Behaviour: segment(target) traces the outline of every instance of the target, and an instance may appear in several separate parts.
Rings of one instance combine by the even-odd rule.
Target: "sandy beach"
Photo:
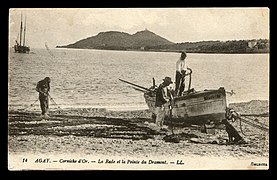
[[[8,148],[10,156],[17,155],[31,154],[34,155],[38,154],[62,155],[79,154],[98,157],[98,156],[117,157],[123,156],[130,157],[146,158],[153,157],[191,157],[217,158],[250,159],[261,158],[268,159],[269,155],[269,133],[235,120],[232,124],[239,132],[247,144],[233,145],[226,144],[228,136],[225,130],[218,128],[214,135],[203,133],[199,126],[195,126],[181,127],[175,126],[167,131],[163,132],[153,130],[154,121],[151,118],[151,114],[148,110],[134,111],[108,111],[104,109],[87,109],[69,109],[50,112],[51,118],[47,120],[39,119],[39,113],[35,112],[31,112],[9,111],[9,125]],[[269,126],[269,101],[249,101],[251,102],[229,104],[229,107],[244,115],[268,126]],[[173,132],[181,140],[177,143],[171,142],[166,142],[165,137],[171,136]]]

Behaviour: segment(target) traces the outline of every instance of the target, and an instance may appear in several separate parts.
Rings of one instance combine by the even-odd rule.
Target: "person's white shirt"
[[[180,72],[181,74],[182,70],[187,70],[187,67],[185,63],[185,60],[183,60],[179,59],[176,63],[176,71]]]

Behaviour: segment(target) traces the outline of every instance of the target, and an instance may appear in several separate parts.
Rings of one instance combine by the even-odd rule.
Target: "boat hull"
[[[208,121],[213,121],[216,123],[220,123],[225,117],[227,105],[226,100],[226,96],[225,89],[221,87],[221,88],[214,90],[207,90],[195,92],[188,93],[187,95],[176,97],[174,97],[172,105],[172,110],[169,109],[170,103],[165,103],[165,120],[169,119],[176,122],[181,122],[195,124],[200,124],[204,123]],[[155,93],[145,93],[144,96],[146,102],[151,112],[155,115]]]
[[[29,53],[30,52],[30,48],[26,46],[15,45],[14,48],[15,52],[18,53]]]

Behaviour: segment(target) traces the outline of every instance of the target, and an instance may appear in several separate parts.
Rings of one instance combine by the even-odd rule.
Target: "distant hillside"
[[[128,34],[129,33],[115,31],[101,32],[95,36],[90,37],[68,45],[64,46],[57,46],[57,48],[71,48],[92,49],[120,49],[124,50],[131,49],[142,49],[147,46],[155,46],[166,45],[175,44],[163,38],[150,31],[146,30],[135,33],[135,34],[132,35]]]
[[[143,30],[145,31],[140,31],[132,35],[124,32],[112,31],[105,32],[101,32],[95,36],[89,37],[71,44],[63,46],[55,46],[58,48],[68,48],[91,49],[116,50],[118,50],[150,51],[169,52],[175,52],[184,51],[192,53],[269,53],[270,49],[269,44],[269,39],[236,40],[228,41],[210,41],[190,42],[174,43],[148,30]]]
[[[152,32],[147,30],[144,31],[140,31],[132,35],[134,41],[135,43],[130,47],[142,47],[151,46],[156,45],[154,46],[165,45],[171,45],[175,43],[171,42],[164,38],[159,36]]]

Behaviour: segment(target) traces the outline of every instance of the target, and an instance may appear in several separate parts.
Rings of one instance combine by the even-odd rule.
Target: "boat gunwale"
[[[216,90],[206,90],[194,92],[187,94],[188,95],[174,97],[174,99],[175,101],[184,100],[192,98],[196,98],[201,97],[212,94],[219,93],[217,94],[222,94],[225,98],[226,96],[226,94],[224,89],[222,88],[220,88]]]

